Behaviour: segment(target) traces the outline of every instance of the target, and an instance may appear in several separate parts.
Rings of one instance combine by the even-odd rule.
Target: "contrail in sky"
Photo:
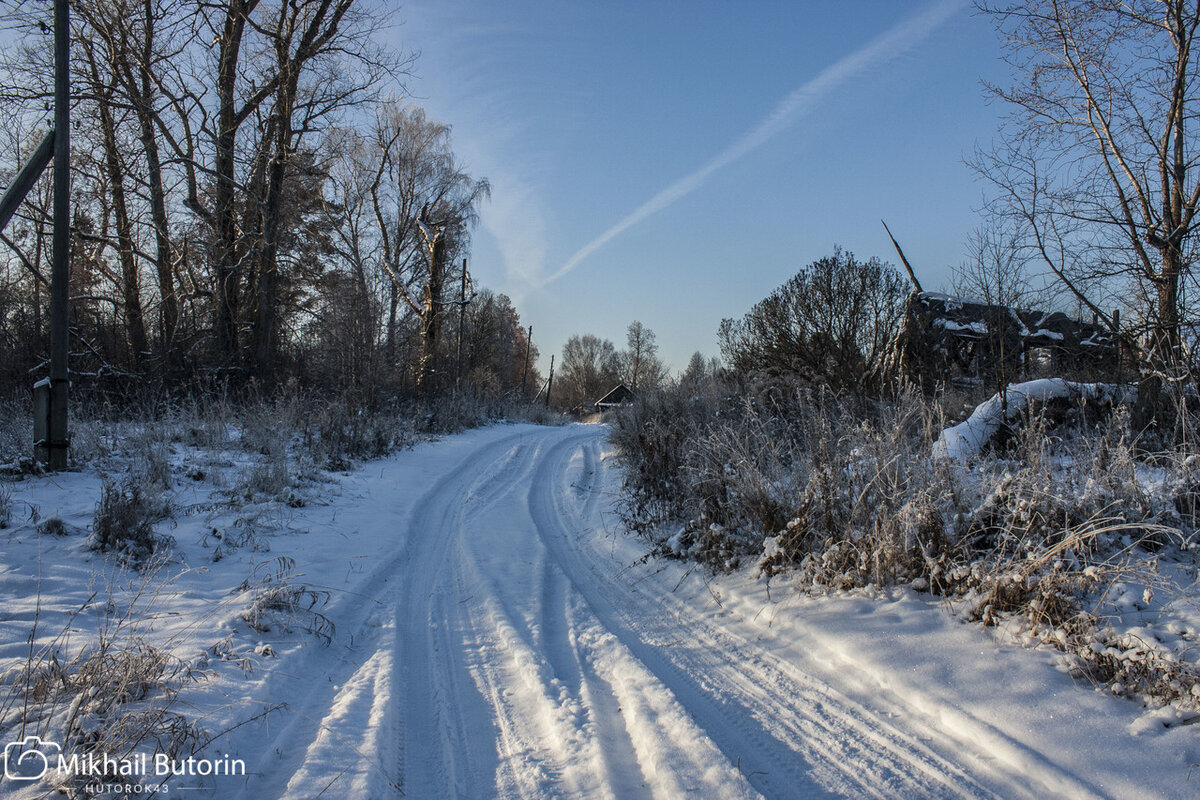
[[[561,268],[543,281],[544,286],[568,273],[590,255],[624,231],[674,203],[703,185],[715,172],[746,155],[783,131],[814,106],[816,102],[841,84],[870,68],[890,60],[918,45],[964,5],[964,0],[942,0],[918,15],[900,23],[857,50],[824,69],[815,77],[782,99],[765,119],[696,171],[675,181],[571,256]]]

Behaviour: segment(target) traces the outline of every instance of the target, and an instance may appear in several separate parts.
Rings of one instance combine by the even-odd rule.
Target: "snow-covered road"
[[[766,588],[750,575],[719,582],[677,563],[639,561],[639,544],[621,533],[612,511],[620,480],[603,426],[503,426],[461,437],[386,462],[353,504],[341,500],[337,525],[354,532],[340,547],[349,555],[360,542],[388,542],[345,576],[328,613],[338,626],[334,646],[282,653],[254,692],[261,701],[286,701],[291,713],[238,732],[237,750],[255,753],[240,797],[468,797],[974,797],[1175,795],[1145,782],[1146,753],[1122,754],[1124,740],[1164,745],[1163,758],[1178,758],[1179,749],[1157,738],[1136,740],[1124,729],[1131,715],[1055,671],[1044,658],[999,651],[981,631],[954,624],[909,595],[884,602],[851,598],[810,609],[799,599],[767,601]],[[1164,786],[1189,787],[1182,765]],[[1095,723],[1096,731],[1079,731],[1080,719]]]

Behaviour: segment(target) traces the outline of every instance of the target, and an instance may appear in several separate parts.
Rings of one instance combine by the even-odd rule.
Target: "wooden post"
[[[554,355],[552,355],[551,360],[550,369],[545,402],[546,407],[550,407],[551,399],[551,392],[554,374]]]
[[[901,260],[915,288],[918,293],[923,293],[923,290],[917,278],[913,269],[904,255],[898,243],[892,235],[885,222],[881,218],[881,221]]]
[[[462,357],[463,331],[465,319],[466,297],[467,261],[464,257],[460,286],[460,316],[457,343],[457,369],[455,389],[457,394],[461,386],[462,378]]]
[[[69,327],[70,173],[69,124],[70,120],[69,47],[70,38],[68,0],[55,0],[54,16],[55,70],[53,217],[54,221],[52,274],[50,308],[51,322],[50,385],[50,406],[48,439],[50,470],[65,470],[68,464]]]
[[[527,386],[527,379],[530,353],[531,349],[532,327],[530,324],[527,335],[527,346],[524,361],[521,389],[521,397],[523,403],[526,396]]]

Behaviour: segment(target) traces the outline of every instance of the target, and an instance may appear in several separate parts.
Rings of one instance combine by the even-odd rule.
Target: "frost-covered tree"
[[[573,408],[583,403],[592,402],[598,399],[620,381],[620,359],[613,343],[592,334],[572,335],[563,348],[561,366],[555,378],[553,399],[556,405],[565,408]]]
[[[619,354],[620,372],[623,382],[633,390],[655,388],[661,384],[666,374],[666,368],[657,355],[658,349],[655,333],[638,321],[633,321],[627,329],[627,349]]]
[[[908,287],[896,268],[874,257],[860,262],[850,252],[835,248],[834,254],[813,262],[753,307],[741,320],[724,319],[719,329],[723,359],[730,368],[738,372],[776,371],[793,374],[840,392],[872,392],[878,389],[877,378],[883,357],[903,312]]]
[[[1082,306],[1111,324],[1109,301],[1129,303],[1143,320],[1148,341],[1148,378],[1155,387],[1162,377],[1176,378],[1187,367],[1182,330],[1186,321],[1184,295],[1198,254],[1196,213],[1200,200],[1200,170],[1194,156],[1200,146],[1200,52],[1195,43],[1200,24],[1200,4],[1178,0],[1023,0],[1019,2],[980,2],[980,8],[994,19],[1015,77],[1012,85],[990,87],[1011,108],[997,148],[977,159],[978,167],[998,190],[994,211],[1011,215],[1024,224],[1028,250]]]

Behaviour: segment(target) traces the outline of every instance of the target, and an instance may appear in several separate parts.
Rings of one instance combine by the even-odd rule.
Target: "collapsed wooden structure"
[[[1121,368],[1119,342],[1108,325],[1075,320],[1060,312],[1044,312],[984,303],[932,292],[914,291],[909,297],[902,324],[889,349],[884,369],[890,381],[906,380],[927,388],[945,384],[988,385],[1053,376],[1084,380],[1119,381]]]

